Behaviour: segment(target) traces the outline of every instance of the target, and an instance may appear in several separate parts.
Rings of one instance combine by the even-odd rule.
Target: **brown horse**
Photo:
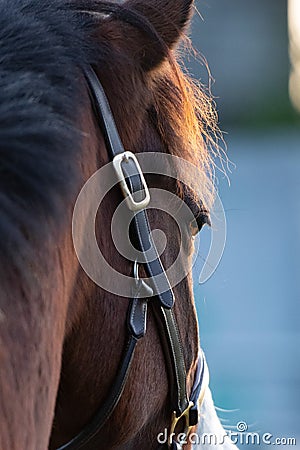
[[[205,142],[210,139],[207,128],[215,129],[215,114],[209,100],[182,72],[175,58],[175,50],[191,17],[192,0],[130,0],[120,5],[91,0],[54,0],[11,0],[0,4],[0,85],[0,151],[1,261],[0,334],[0,450],[36,450],[55,449],[71,439],[91,420],[98,407],[103,403],[115,377],[125,341],[128,300],[105,291],[91,281],[80,266],[74,250],[71,232],[72,213],[77,196],[86,180],[109,160],[104,139],[92,106],[88,88],[82,69],[87,63],[93,65],[108,97],[124,147],[134,152],[163,152],[184,158],[199,167],[200,202],[190,199],[197,216],[203,204],[209,205],[213,194],[210,172],[211,159]],[[114,412],[99,435],[95,449],[157,449],[157,434],[171,425],[168,404],[168,377],[156,323],[150,309],[146,337],[139,342],[124,392]],[[192,280],[190,274],[174,288],[176,303],[174,309],[182,341],[189,391],[193,383],[198,355],[198,328],[193,299]],[[97,216],[96,226],[99,248],[116,271],[132,277],[132,265],[115,250],[110,234],[111,218],[120,201],[120,190],[116,187],[106,196]],[[180,236],[177,225],[163,211],[149,211],[151,228],[161,229],[172,242],[164,251],[162,260],[165,267],[170,266],[179,250],[181,239],[185,239],[185,265],[190,264],[193,248],[191,227],[187,224],[185,237]],[[180,194],[179,186],[170,179],[149,176],[148,184]]]

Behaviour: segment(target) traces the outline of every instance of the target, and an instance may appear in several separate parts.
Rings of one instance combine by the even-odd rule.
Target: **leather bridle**
[[[139,266],[137,261],[134,265],[134,278],[133,295],[129,305],[127,319],[128,339],[118,371],[116,378],[106,400],[100,407],[89,424],[76,436],[57,450],[72,450],[79,449],[92,450],[97,448],[97,438],[98,434],[115,409],[122,395],[129,373],[137,342],[144,337],[146,330],[147,309],[148,301],[152,302],[167,365],[169,378],[171,422],[168,443],[159,447],[161,449],[179,450],[183,448],[182,444],[176,440],[176,429],[183,423],[184,431],[180,436],[186,439],[192,427],[198,424],[199,416],[199,409],[202,403],[208,382],[208,371],[203,351],[199,349],[197,368],[190,397],[188,396],[186,384],[186,371],[181,341],[175,317],[173,312],[174,300],[174,294],[169,282],[152,237],[146,208],[150,200],[150,196],[146,182],[136,156],[129,151],[125,151],[118,133],[108,100],[101,84],[92,67],[86,67],[85,74],[96,115],[101,124],[101,129],[104,134],[107,150],[114,165],[117,177],[128,206],[132,212],[133,234],[136,248],[145,255],[143,265],[149,278],[154,281],[153,286],[149,286],[143,279],[139,278]]]

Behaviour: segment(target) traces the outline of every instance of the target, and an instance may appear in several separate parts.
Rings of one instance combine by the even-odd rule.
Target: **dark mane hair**
[[[71,189],[69,180],[72,176],[72,161],[78,148],[79,131],[74,127],[80,104],[78,84],[80,66],[88,62],[91,57],[90,46],[85,43],[88,20],[84,21],[61,1],[11,0],[0,5],[0,37],[1,45],[0,68],[0,206],[1,210],[0,233],[7,238],[1,241],[1,251],[13,251],[24,238],[24,229],[30,229],[33,234],[39,232],[37,214],[47,214],[51,210],[58,216],[59,197]]]
[[[106,64],[116,69],[118,62],[115,58],[126,58],[126,55],[110,55],[107,42],[96,42],[95,22],[102,26],[103,18],[113,18],[129,26],[138,28],[152,43],[154,52],[150,54],[151,66],[156,67],[155,57],[158,53],[165,55],[165,62],[156,72],[152,70],[153,96],[149,114],[158,129],[166,148],[169,152],[188,159],[198,165],[203,172],[203,178],[200,183],[203,196],[209,204],[213,192],[211,178],[211,159],[205,141],[211,141],[208,129],[216,129],[216,117],[210,101],[182,72],[164,40],[151,23],[137,9],[133,10],[129,4],[123,5],[92,0],[82,1],[13,0],[0,6],[0,37],[1,45],[0,68],[0,205],[2,216],[0,223],[0,234],[7,237],[1,244],[1,252],[7,255],[22,242],[29,228],[33,234],[41,234],[36,214],[61,216],[63,195],[72,191],[75,174],[73,163],[80,148],[81,133],[76,126],[81,103],[79,86],[82,81],[82,65],[96,63],[100,69]],[[141,67],[136,71],[148,70],[149,61],[141,60]],[[168,38],[172,40],[172,32]]]

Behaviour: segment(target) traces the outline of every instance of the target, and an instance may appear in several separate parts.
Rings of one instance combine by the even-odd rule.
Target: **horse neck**
[[[44,230],[45,240],[38,240],[33,236],[24,234],[24,241],[18,250],[18,258],[12,261],[0,259],[1,304],[0,351],[0,394],[1,398],[0,409],[0,448],[14,450],[27,449],[46,449],[48,445],[54,414],[56,396],[60,378],[62,349],[70,310],[69,304],[77,274],[79,264],[74,251],[71,234],[72,207],[76,198],[63,198],[66,206],[62,224],[58,227],[55,218],[40,216],[40,225]],[[86,167],[88,177],[97,167],[96,158],[89,168],[83,161],[90,161],[89,152],[96,153],[92,145],[82,153],[82,160],[78,162],[78,174]],[[69,181],[78,184],[78,191],[83,179]]]
[[[42,449],[47,448],[54,411],[56,393],[59,381],[61,356],[69,298],[72,287],[72,263],[70,259],[71,239],[66,233],[59,233],[54,226],[49,228],[49,234],[47,240],[27,250],[27,262],[23,261],[23,270],[10,271],[10,267],[1,267],[1,317],[0,340],[1,351],[0,376],[1,381],[0,428],[0,448],[15,450],[30,448]],[[24,248],[29,244],[24,241]]]

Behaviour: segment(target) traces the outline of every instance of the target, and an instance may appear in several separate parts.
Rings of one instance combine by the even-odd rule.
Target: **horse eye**
[[[192,237],[195,237],[201,230],[205,224],[211,227],[210,215],[202,200],[200,199],[194,191],[185,185],[180,185],[180,190],[183,199],[186,204],[190,210],[193,216],[193,220],[187,224],[190,233]]]
[[[192,237],[194,237],[200,232],[204,225],[212,226],[211,225],[211,223],[209,213],[205,211],[206,212],[201,212],[197,217],[196,215],[190,224],[190,229]]]
[[[202,227],[206,224],[209,226],[211,226],[210,216],[208,210],[204,206],[202,201],[197,199],[195,195],[190,192],[186,192],[185,201],[192,213],[194,218],[189,224],[191,234],[193,237],[197,235],[197,233],[201,231]]]

